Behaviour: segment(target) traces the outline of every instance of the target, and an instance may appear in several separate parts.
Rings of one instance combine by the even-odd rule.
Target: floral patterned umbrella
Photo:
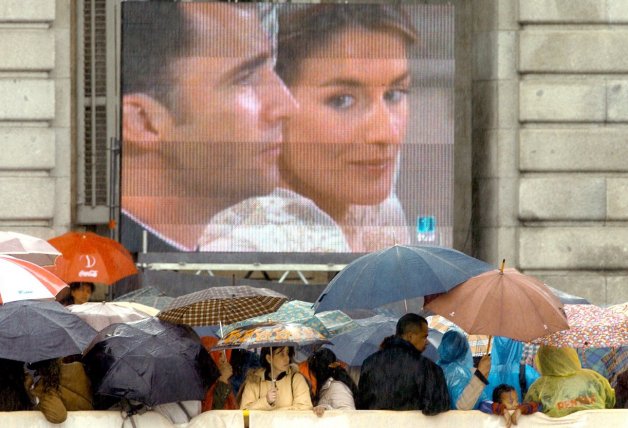
[[[326,337],[331,337],[344,332],[354,329],[358,326],[349,316],[338,310],[328,311],[315,314],[311,303],[298,300],[292,300],[285,303],[275,312],[250,318],[224,327],[222,334],[224,336],[236,329],[241,329],[248,326],[265,322],[269,323],[286,322],[303,324],[314,329]]]
[[[534,340],[533,343],[549,345],[559,347],[588,348],[609,348],[622,346],[628,344],[628,317],[594,305],[565,305],[564,308],[570,329],[553,333]]]
[[[232,349],[232,348],[249,349],[266,347],[300,346],[329,343],[322,334],[310,327],[297,323],[266,323],[249,326],[241,329],[233,330],[217,343],[213,350]]]

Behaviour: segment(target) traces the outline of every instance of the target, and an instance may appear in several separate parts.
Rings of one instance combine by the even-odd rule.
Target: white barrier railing
[[[174,425],[156,411],[133,416],[133,422],[136,428],[206,428],[244,428],[245,424],[250,428],[404,428],[418,427],[435,428],[455,427],[496,428],[505,426],[502,417],[489,415],[476,411],[452,411],[434,416],[426,416],[416,411],[329,411],[319,418],[310,411],[251,411],[247,418],[241,411],[211,411],[202,414],[192,419],[189,423]],[[69,412],[67,420],[62,424],[55,425],[46,421],[41,412],[32,411],[28,412],[0,412],[0,428],[46,428],[50,427],[67,428],[108,428],[133,427],[129,418],[125,420],[119,412],[109,411]],[[537,414],[521,417],[518,428],[541,427],[578,427],[615,428],[628,427],[628,409],[626,410],[594,410],[578,412],[561,418],[551,418],[543,414]]]

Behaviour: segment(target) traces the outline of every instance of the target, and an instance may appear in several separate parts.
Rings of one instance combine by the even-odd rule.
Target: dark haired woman
[[[89,302],[90,298],[94,291],[94,284],[87,282],[70,282],[70,293],[63,301],[59,302],[65,306],[76,304],[81,304]]]
[[[240,403],[240,409],[261,410],[306,410],[312,408],[309,388],[303,375],[299,372],[297,367],[291,364],[294,354],[294,347],[279,347],[277,348],[262,348],[260,356],[261,368],[250,370],[242,387]]]
[[[24,363],[22,362],[5,359],[0,359],[0,412],[13,411],[23,411],[32,409],[32,403],[25,387],[25,380]]]
[[[355,410],[354,396],[358,394],[357,387],[334,353],[330,349],[322,348],[311,355],[308,359],[308,365],[310,370],[315,376],[318,387],[314,395],[314,401],[316,404],[314,411],[318,416],[322,416],[325,410],[342,409]]]
[[[52,359],[31,364],[30,368],[35,371],[35,381],[30,393],[37,403],[35,410],[40,410],[49,422],[57,424],[66,421],[68,411],[80,411],[93,410],[91,385],[81,362],[73,362],[68,364],[62,363],[60,359]],[[30,383],[34,383],[31,378]]]

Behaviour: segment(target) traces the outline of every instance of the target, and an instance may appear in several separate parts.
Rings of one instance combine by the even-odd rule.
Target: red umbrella
[[[54,300],[56,296],[63,298],[69,291],[68,285],[59,278],[47,270],[33,263],[15,258],[10,256],[0,255],[0,304],[2,304],[14,301],[47,299]]]
[[[137,273],[137,269],[130,253],[119,243],[111,239],[89,232],[69,232],[61,236],[50,239],[49,242],[63,254],[57,258],[55,265],[51,270],[67,282],[82,282],[101,283],[110,285],[123,278]]]
[[[424,308],[443,316],[456,324],[469,334],[481,334],[495,336],[503,336],[522,341],[529,341],[551,333],[569,328],[561,301],[538,279],[521,273],[512,268],[505,269],[501,268],[473,277],[427,304]]]

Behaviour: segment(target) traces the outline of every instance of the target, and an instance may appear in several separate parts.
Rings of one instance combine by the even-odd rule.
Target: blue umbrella
[[[331,338],[331,344],[326,346],[336,354],[337,358],[352,367],[359,367],[367,357],[379,350],[379,346],[387,336],[395,335],[397,319],[382,315],[376,315],[369,318],[354,320],[359,327]],[[422,354],[436,362],[438,359],[437,348],[443,335],[436,330],[428,329],[428,346]]]
[[[344,311],[365,308],[376,308],[394,302],[446,292],[475,275],[494,269],[491,265],[453,249],[433,246],[414,246],[396,245],[389,248],[363,256],[346,266],[329,284],[318,299],[314,306],[316,312],[338,309]]]

